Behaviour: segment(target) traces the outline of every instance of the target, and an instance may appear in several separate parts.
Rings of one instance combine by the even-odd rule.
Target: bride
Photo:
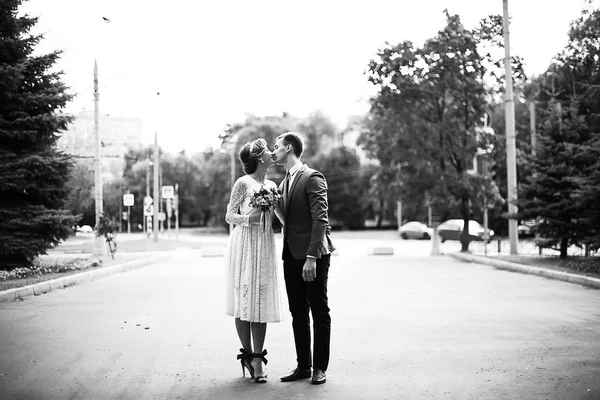
[[[233,187],[226,215],[226,222],[234,225],[230,235],[227,262],[228,268],[226,294],[226,314],[235,317],[235,325],[242,347],[238,356],[245,377],[245,368],[249,371],[251,377],[258,383],[264,383],[268,380],[262,366],[267,364],[267,350],[263,349],[266,333],[267,323],[278,322],[282,320],[280,305],[279,280],[275,251],[275,240],[271,222],[277,216],[282,221],[282,214],[279,207],[273,207],[263,215],[261,209],[250,207],[250,201],[254,193],[262,189],[278,188],[273,181],[265,179],[267,169],[274,164],[265,139],[258,139],[244,144],[239,153],[239,158],[243,165],[245,175],[237,179]]]

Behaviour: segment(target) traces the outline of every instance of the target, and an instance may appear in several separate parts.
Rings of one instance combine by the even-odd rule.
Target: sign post
[[[129,193],[123,195],[123,205],[127,207],[127,226],[128,238],[130,239],[130,233],[131,228],[130,217],[130,209],[134,204],[134,195]]]
[[[179,209],[178,194],[178,185],[176,182],[175,187],[175,189],[173,205],[173,209],[175,216],[175,225],[176,237],[176,241],[178,241],[179,222],[178,213]]]
[[[171,209],[171,202],[172,200],[175,196],[175,190],[174,186],[162,186],[162,197],[167,200],[166,201],[166,218],[167,224],[168,236],[170,239],[170,229]]]
[[[167,198],[166,201],[166,206],[167,222],[167,226],[168,236],[170,239],[170,223],[172,215],[172,200],[169,198]]]
[[[144,199],[144,207],[143,205],[144,214],[143,212],[146,222],[146,232],[145,232],[148,237],[150,237],[150,233],[152,232],[152,221],[153,211],[154,209],[152,205],[153,203],[153,198],[150,196],[146,196]]]

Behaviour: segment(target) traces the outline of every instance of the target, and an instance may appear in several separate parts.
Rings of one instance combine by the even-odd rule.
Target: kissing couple
[[[298,133],[288,132],[277,137],[271,152],[265,139],[257,139],[243,145],[238,154],[245,173],[234,183],[227,208],[226,221],[234,226],[230,234],[227,258],[226,301],[226,314],[234,317],[236,330],[242,345],[238,356],[244,375],[247,370],[256,383],[267,383],[265,368],[267,351],[264,347],[267,324],[282,321],[275,239],[272,223],[276,217],[283,226],[283,274],[292,322],[296,353],[296,367],[288,374],[280,378],[283,383],[311,378],[313,384],[325,384],[330,355],[331,318],[328,305],[327,286],[330,256],[334,249],[330,237],[328,214],[327,183],[322,173],[310,168],[301,161],[304,148],[303,140]],[[276,164],[285,166],[286,176],[279,186],[265,178],[267,169]],[[311,351],[311,330],[309,312],[312,316],[314,347]]]

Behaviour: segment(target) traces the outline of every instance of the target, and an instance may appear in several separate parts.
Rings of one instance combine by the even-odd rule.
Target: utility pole
[[[153,157],[154,159],[154,166],[153,170],[154,180],[154,202],[159,201],[159,182],[158,167],[159,159],[158,154],[159,150],[158,149],[157,133],[155,130],[154,151]],[[154,242],[158,242],[158,203],[153,208],[153,230]]]
[[[146,197],[147,199],[150,195],[150,160],[149,149],[146,150],[147,155],[146,160]],[[143,215],[144,234],[147,235],[149,234],[148,223],[147,224],[148,218],[144,213]]]
[[[530,120],[531,142],[532,151],[532,155],[535,156],[536,154],[537,139],[536,136],[536,122],[535,105],[535,101],[531,101],[529,104]]]
[[[101,141],[99,127],[99,101],[98,78],[98,69],[97,62],[95,59],[94,68],[94,127],[95,145],[94,158],[95,192],[95,220],[96,228],[99,224],[100,218],[103,212],[103,185],[102,176],[101,153]],[[94,243],[94,254],[100,258],[104,254],[104,247],[101,237],[96,236]]]
[[[175,186],[174,202],[175,222],[176,237],[176,241],[178,241],[179,225],[179,208],[178,183],[176,183]]]
[[[163,184],[162,177],[162,172],[160,160],[157,166],[157,167],[159,171],[159,180],[158,178],[159,186],[159,194],[160,198],[157,199],[159,210],[159,214],[162,213],[162,188]],[[162,234],[164,231],[164,222],[162,221],[158,221],[156,222],[161,224],[159,226],[159,230]],[[159,158],[160,159],[160,155]]]
[[[517,195],[516,156],[515,119],[511,59],[510,51],[509,28],[508,0],[503,0],[503,27],[505,54],[504,65],[505,63],[506,88],[504,101],[505,105],[506,139],[506,148],[508,206],[508,212],[513,215],[517,213],[518,209],[516,203]],[[509,230],[510,254],[514,255],[518,254],[518,241],[517,220],[513,218],[509,218]]]

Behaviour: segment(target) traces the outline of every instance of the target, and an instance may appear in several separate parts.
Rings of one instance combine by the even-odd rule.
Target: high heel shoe
[[[255,353],[251,354],[251,361],[255,360],[253,359],[258,359],[258,363],[262,361],[265,365],[269,362],[268,361],[265,357],[267,354],[267,350],[263,350],[263,352],[261,353]],[[262,375],[257,376],[253,376],[254,379],[256,383],[266,383],[267,381],[267,375],[263,371]],[[255,371],[254,367],[252,367],[253,371]]]
[[[245,368],[246,370],[247,368],[251,378],[254,379],[254,369],[251,364],[252,357],[253,355],[252,353],[241,348],[239,353],[242,353],[237,355],[237,359],[240,360],[241,366],[243,373],[244,378],[245,376]]]

